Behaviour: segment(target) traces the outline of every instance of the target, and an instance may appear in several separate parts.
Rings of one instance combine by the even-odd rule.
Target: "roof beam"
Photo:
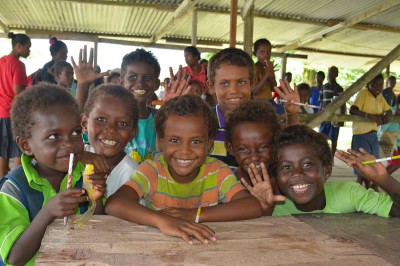
[[[255,0],[245,0],[245,2],[242,7],[240,12],[241,16],[241,17],[244,21],[248,16],[252,10],[253,9],[254,9],[254,4]],[[254,14],[254,10],[253,11]]]
[[[10,31],[10,30],[4,22],[0,19],[0,28],[2,28],[2,30],[6,33]]]
[[[172,16],[171,16],[169,20],[165,21],[164,26],[156,32],[153,36],[153,43],[157,42],[159,40],[172,30],[178,23],[184,19],[186,15],[190,14],[190,12],[194,9],[196,4],[197,4],[198,0],[184,0],[174,12]]]
[[[300,38],[287,45],[283,47],[278,49],[278,52],[283,52],[288,50],[292,50],[310,43],[333,34],[339,31],[356,24],[368,18],[376,15],[396,5],[400,4],[400,0],[386,0],[382,3],[378,4],[378,5],[356,15],[344,21],[326,29],[324,29],[310,36],[304,38]]]

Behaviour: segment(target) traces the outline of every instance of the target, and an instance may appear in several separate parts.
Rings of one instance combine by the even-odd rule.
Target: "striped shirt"
[[[153,210],[159,210],[170,207],[183,208],[193,208],[213,206],[231,201],[232,197],[238,192],[245,189],[237,179],[227,165],[220,161],[211,157],[207,157],[206,161],[200,168],[199,173],[195,179],[188,183],[179,183],[175,181],[168,171],[168,166],[165,161],[163,154],[161,154],[152,160],[147,160],[138,167],[130,180],[126,184],[134,189],[138,193],[139,197],[144,199],[147,207]]]

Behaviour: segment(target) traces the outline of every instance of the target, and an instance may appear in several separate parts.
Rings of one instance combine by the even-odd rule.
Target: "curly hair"
[[[262,101],[255,100],[251,100],[245,103],[242,103],[238,106],[231,112],[227,115],[227,121],[225,126],[226,134],[226,139],[230,144],[232,141],[232,137],[233,129],[239,124],[248,122],[261,123],[265,123],[269,128],[272,133],[272,136],[275,136],[276,132],[281,129],[276,112],[274,108],[270,103]]]
[[[259,39],[254,42],[253,47],[253,54],[255,57],[258,50],[261,45],[269,45],[270,47],[272,46],[270,41],[265,38],[261,38],[263,39]]]
[[[276,134],[273,144],[271,148],[271,153],[272,157],[269,163],[269,171],[272,176],[277,176],[277,169],[279,153],[280,149],[286,146],[296,144],[304,144],[308,145],[313,148],[317,156],[321,160],[323,167],[332,166],[333,162],[333,158],[327,137],[323,134],[315,131],[307,126],[303,125],[293,125],[283,129]]]
[[[124,77],[126,73],[127,65],[136,62],[142,62],[147,64],[151,66],[157,78],[159,77],[161,69],[159,63],[157,59],[153,54],[152,52],[144,50],[145,49],[136,49],[136,50],[130,53],[125,55],[123,58],[121,66],[121,78],[123,78]]]
[[[90,95],[84,106],[84,113],[88,118],[93,109],[95,102],[105,97],[109,96],[117,98],[128,105],[130,110],[129,111],[132,116],[133,124],[134,128],[137,128],[138,124],[138,106],[137,102],[132,93],[120,85],[114,84],[102,84],[95,89]]]
[[[54,69],[53,71],[55,75],[59,74],[60,73],[66,68],[68,68],[73,71],[73,68],[71,64],[65,61],[59,61],[54,64]]]
[[[249,77],[250,81],[253,81],[254,73],[254,63],[251,57],[247,53],[240,49],[234,48],[227,48],[222,50],[216,54],[211,58],[209,62],[208,73],[208,80],[214,83],[216,70],[220,68],[224,64],[225,64],[248,68],[249,72]]]
[[[209,139],[214,139],[216,134],[217,128],[217,121],[215,115],[211,111],[208,105],[198,96],[191,94],[180,96],[169,100],[160,108],[154,119],[155,126],[156,132],[159,137],[163,138],[164,136],[165,125],[167,120],[170,115],[186,116],[193,115],[204,116],[206,120],[208,131],[208,135]]]
[[[191,53],[193,56],[197,58],[197,61],[199,61],[201,57],[201,54],[198,49],[194,46],[189,46],[184,48],[184,52]]]
[[[71,106],[76,112],[76,114],[79,118],[80,114],[78,105],[73,97],[66,89],[56,85],[45,83],[40,83],[35,85],[16,96],[12,105],[11,112],[12,129],[14,137],[20,136],[27,139],[31,137],[31,130],[35,123],[35,113],[40,112],[44,113],[50,106],[60,105]]]

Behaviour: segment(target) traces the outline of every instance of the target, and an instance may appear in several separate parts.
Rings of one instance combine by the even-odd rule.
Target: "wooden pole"
[[[238,4],[238,0],[231,0],[230,19],[230,45],[228,45],[232,48],[235,48],[236,46],[236,34],[237,20]]]
[[[97,67],[98,49],[98,38],[96,37],[94,41],[94,47],[93,51],[94,50],[93,56],[94,62],[93,60],[94,64],[94,67]]]
[[[386,87],[390,86],[389,85],[389,79],[388,79],[390,75],[390,66],[389,64],[386,68]]]
[[[194,8],[192,14],[192,33],[191,44],[192,46],[196,46],[197,44],[197,25],[198,13],[196,8]]]
[[[381,73],[383,69],[389,65],[395,60],[400,57],[400,44],[399,44],[381,60],[342,93],[340,95],[337,99],[321,111],[317,117],[308,123],[309,127],[313,128],[317,126],[328,118],[338,109],[346,103],[354,94],[360,90],[370,81],[376,76]]]
[[[285,55],[283,55],[281,63],[281,79],[284,80],[284,76],[286,72],[287,62],[287,56]]]
[[[244,22],[244,42],[243,47],[244,45],[244,51],[248,53],[251,57],[252,53],[253,39],[254,17],[254,2],[250,7],[248,12],[247,13],[246,17],[243,18]]]

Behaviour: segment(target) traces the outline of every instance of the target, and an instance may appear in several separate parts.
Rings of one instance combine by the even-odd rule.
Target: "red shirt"
[[[191,81],[198,81],[201,85],[204,88],[206,84],[206,74],[205,70],[203,66],[201,66],[201,70],[199,74],[197,75],[194,74],[192,70],[189,66],[185,66],[187,67],[182,68],[182,74],[185,68],[186,70],[186,74],[191,76]]]
[[[13,100],[15,96],[14,86],[17,85],[24,86],[28,86],[28,80],[26,74],[25,66],[23,62],[11,55],[7,55],[0,58],[0,118],[10,118],[10,111]]]

